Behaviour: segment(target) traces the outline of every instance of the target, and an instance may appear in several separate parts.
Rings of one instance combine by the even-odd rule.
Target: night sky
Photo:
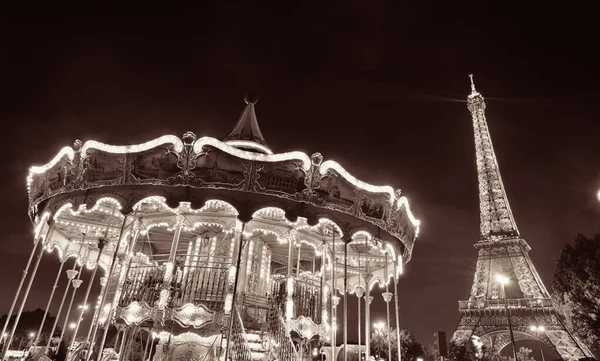
[[[261,96],[256,109],[263,135],[274,152],[297,150],[322,153],[326,159],[334,159],[363,181],[402,189],[422,225],[412,258],[400,283],[401,324],[411,329],[424,344],[431,343],[436,329],[452,332],[459,318],[457,301],[467,299],[474,274],[479,227],[477,182],[471,120],[465,101],[470,89],[467,75],[474,72],[476,85],[487,101],[487,116],[505,185],[522,236],[532,247],[531,258],[549,289],[559,250],[578,233],[590,235],[599,230],[600,206],[595,194],[600,185],[598,87],[597,25],[591,8],[573,8],[577,2],[544,3],[470,2],[397,2],[396,1],[298,2],[244,3],[195,9],[127,8],[83,10],[53,8],[2,14],[0,56],[0,113],[3,151],[1,191],[2,215],[0,311],[7,312],[32,245],[32,227],[27,215],[26,173],[29,166],[46,163],[63,147],[78,139],[117,144],[137,144],[165,134],[181,135],[189,130],[200,136],[224,137],[236,122],[244,106],[243,95],[254,90]],[[44,306],[59,263],[54,256],[43,260],[26,309]],[[374,306],[384,306],[380,297]]]

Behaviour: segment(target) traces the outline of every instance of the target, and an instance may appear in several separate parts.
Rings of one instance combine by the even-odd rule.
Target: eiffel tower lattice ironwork
[[[482,95],[476,91],[471,74],[471,93],[468,97],[467,101],[472,117],[475,136],[476,160],[478,176],[480,204],[480,240],[474,245],[478,251],[478,259],[471,293],[468,301],[459,301],[460,322],[453,336],[453,341],[462,344],[476,336],[483,345],[498,353],[511,342],[509,319],[515,340],[531,339],[540,341],[554,348],[564,360],[575,360],[593,356],[587,347],[577,340],[561,321],[553,305],[549,294],[532,263],[528,253],[531,248],[520,236],[505,192],[487,124],[485,113],[486,104]],[[507,277],[513,282],[504,288],[495,280],[498,273]],[[530,326],[544,326],[545,331],[539,334],[530,330]]]

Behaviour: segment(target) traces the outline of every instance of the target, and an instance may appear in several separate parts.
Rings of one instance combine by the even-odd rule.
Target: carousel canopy
[[[37,237],[42,235],[48,227],[41,223],[58,222],[55,230],[65,244],[73,241],[93,247],[93,237],[102,236],[117,240],[120,229],[128,229],[132,220],[122,216],[136,214],[142,223],[155,220],[167,228],[153,228],[147,251],[165,253],[169,245],[173,224],[178,215],[209,218],[217,221],[197,226],[191,221],[182,236],[189,238],[235,226],[235,220],[249,224],[248,232],[258,229],[269,230],[262,236],[265,242],[273,245],[274,259],[285,258],[285,246],[279,245],[287,232],[294,229],[316,247],[325,237],[337,247],[338,257],[343,251],[343,244],[353,242],[348,252],[351,267],[367,260],[383,264],[386,251],[390,246],[405,264],[410,258],[420,223],[412,214],[407,200],[400,191],[391,187],[371,185],[356,178],[335,161],[323,159],[320,153],[310,155],[300,152],[273,153],[267,145],[258,125],[253,99],[246,99],[247,104],[235,127],[222,141],[209,137],[198,138],[190,131],[180,137],[166,135],[139,145],[114,146],[91,140],[86,142],[76,141],[73,147],[65,147],[46,165],[31,167],[27,180],[30,215],[34,221]],[[314,250],[306,249],[302,260],[311,260]],[[81,252],[77,246],[70,246],[69,252]],[[224,209],[217,211],[209,209],[216,204]],[[115,245],[105,248],[111,251]]]

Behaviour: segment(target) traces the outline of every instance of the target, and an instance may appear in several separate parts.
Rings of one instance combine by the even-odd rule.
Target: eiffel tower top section
[[[473,75],[470,75],[471,83],[471,93],[467,99],[468,108],[472,114],[474,132],[479,189],[480,209],[480,242],[487,242],[520,237],[508,200],[503,184],[496,156],[494,150],[485,115],[486,104],[482,95],[476,90],[473,80]]]

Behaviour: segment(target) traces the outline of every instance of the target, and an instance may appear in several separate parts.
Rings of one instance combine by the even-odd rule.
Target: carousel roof
[[[86,230],[95,229],[99,232],[119,232],[122,217],[115,217],[115,208],[121,214],[144,213],[147,207],[171,215],[160,221],[171,226],[176,214],[186,214],[193,218],[211,216],[210,201],[217,200],[228,207],[220,216],[226,227],[236,218],[243,222],[255,223],[264,229],[277,226],[284,232],[298,228],[300,235],[306,227],[321,227],[326,224],[336,236],[335,243],[351,242],[358,234],[384,250],[390,243],[405,263],[410,259],[420,223],[412,214],[408,201],[398,190],[388,186],[375,186],[357,179],[335,161],[323,159],[320,153],[309,155],[301,152],[273,153],[268,147],[259,128],[254,107],[256,100],[247,100],[247,104],[235,127],[222,141],[209,137],[196,138],[195,133],[187,132],[181,137],[166,135],[142,144],[122,146],[114,146],[91,140],[86,142],[76,141],[73,147],[65,147],[47,164],[30,168],[27,183],[29,195],[29,212],[38,229],[43,220],[62,222],[56,231],[67,240],[81,238],[81,230],[71,230],[63,225],[83,224]],[[150,246],[155,248],[168,241],[168,234],[156,229]],[[256,219],[262,209],[275,209],[280,219]],[[366,255],[364,246],[352,245],[352,253]],[[142,204],[148,197],[155,197],[153,202]],[[67,207],[73,211],[58,215]],[[190,230],[201,231],[190,223]],[[115,201],[106,204],[105,199]]]
[[[254,106],[257,102],[258,98],[249,96],[245,97],[246,106],[241,115],[238,121],[232,130],[223,140],[223,142],[237,148],[268,154],[273,154],[273,153],[268,146],[261,132],[257,119]]]

